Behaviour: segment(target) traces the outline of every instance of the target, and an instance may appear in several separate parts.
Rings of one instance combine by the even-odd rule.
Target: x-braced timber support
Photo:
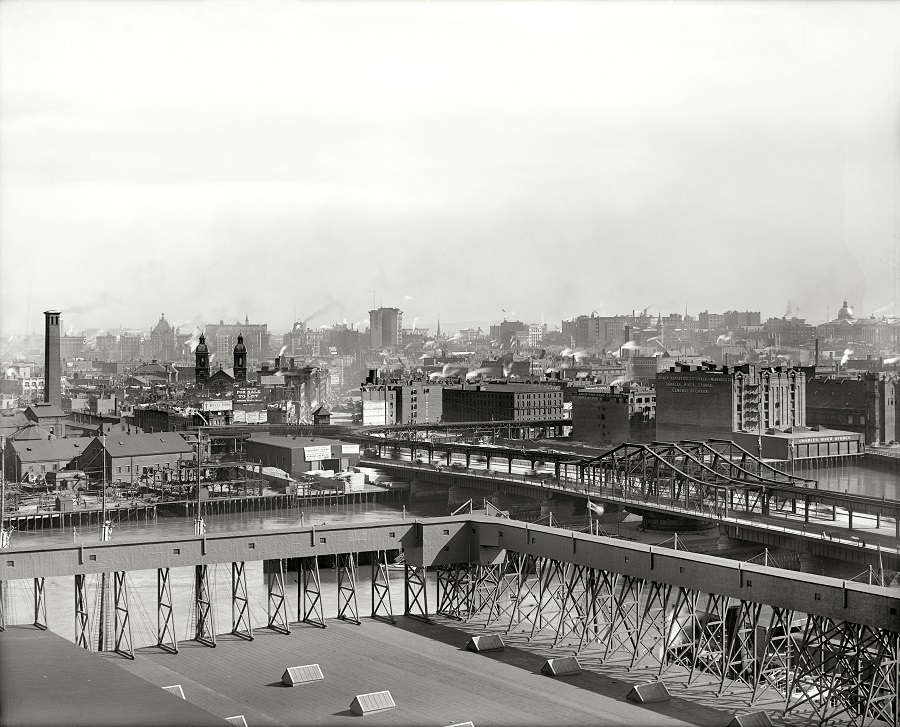
[[[232,617],[232,634],[249,641],[254,639],[249,608],[244,562],[232,562],[231,567]]]
[[[426,580],[426,570],[424,566],[415,566],[405,563],[405,580],[404,597],[405,615],[429,621],[428,614]]]
[[[279,633],[290,634],[290,629],[288,623],[287,605],[284,590],[284,565],[282,559],[267,561],[265,569],[267,584],[267,614],[268,618],[267,627]]]
[[[387,559],[387,551],[379,551],[373,555],[372,564],[372,618],[387,620],[392,624],[396,623],[393,613],[390,590],[389,571]]]
[[[317,556],[309,556],[300,559],[300,571],[298,575],[298,620],[304,623],[308,623],[322,628],[326,627],[321,596],[321,584]]]
[[[83,574],[76,574],[74,581],[75,611],[75,642],[77,646],[87,650],[91,649],[90,623],[87,599],[86,576]]]
[[[354,557],[352,553],[338,555],[338,597],[337,618],[357,625],[361,623],[359,619],[356,592],[356,573]]]
[[[211,597],[208,578],[208,568],[206,564],[195,565],[194,600],[194,611],[195,621],[194,640],[204,645],[212,647],[216,647],[216,638]]]
[[[178,653],[177,642],[175,631],[169,568],[157,568],[157,647],[169,653]]]

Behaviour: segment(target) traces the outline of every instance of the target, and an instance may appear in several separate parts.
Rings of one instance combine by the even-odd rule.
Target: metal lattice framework
[[[387,551],[382,550],[373,554],[371,578],[372,586],[372,606],[371,617],[386,620],[393,624],[396,623],[393,613],[390,588],[389,567],[387,559]]]
[[[132,639],[131,622],[128,604],[128,594],[126,580],[127,573],[123,571],[114,571],[113,576],[113,594],[114,652],[124,656],[130,659],[134,658]]]
[[[427,593],[426,582],[426,568],[412,565],[404,563],[405,575],[404,602],[406,615],[428,621]]]
[[[212,647],[216,647],[216,633],[214,623],[214,614],[211,600],[207,565],[201,564],[195,566],[193,613],[194,625],[194,640],[204,645]]]
[[[477,565],[465,563],[461,564],[442,565],[437,567],[437,613],[456,620],[465,620],[468,616],[472,601],[472,590],[476,577]]]
[[[34,618],[33,625],[37,628],[43,630],[47,630],[47,618],[45,592],[45,579],[41,577],[34,579]]]
[[[628,542],[486,517],[469,521],[452,518],[430,524],[415,521],[403,535],[439,557],[426,562],[436,567],[437,612],[449,617],[516,635],[568,653],[584,654],[614,668],[646,676],[648,669],[669,683],[694,684],[702,679],[730,697],[745,699],[748,705],[773,700],[785,711],[827,723],[839,719],[859,727],[878,721],[900,727],[900,641],[896,594],[887,589],[824,577],[799,576],[764,564],[751,565]],[[87,575],[75,572],[75,642],[83,648],[109,650],[133,658],[127,572],[110,566],[108,545],[103,545],[97,566],[96,611],[89,613]],[[342,550],[322,554],[317,546],[327,541],[310,537],[318,555],[298,555],[298,617],[303,622],[325,628],[318,557],[336,557],[339,618],[359,623],[355,554],[359,534],[348,528]],[[187,629],[199,643],[215,646],[214,593],[206,565],[195,565],[191,619]],[[415,550],[407,550],[404,565],[404,613],[429,621],[427,567]],[[287,632],[287,604],[284,592],[285,561],[273,547],[264,561],[269,593],[268,626]],[[232,563],[232,634],[253,638],[244,563],[220,558],[216,563]],[[157,647],[176,652],[169,568],[157,567]],[[387,550],[372,552],[372,616],[393,621]],[[675,447],[668,453],[695,479],[678,484],[688,495],[718,467],[678,453]],[[34,624],[47,628],[43,571],[31,568],[22,582],[34,588]],[[382,543],[396,542],[396,524],[385,528]],[[58,550],[83,565],[83,550]],[[16,568],[28,567],[29,551],[20,552]],[[468,561],[474,546],[485,562]],[[129,557],[142,545],[122,545]],[[253,534],[246,543],[260,545],[260,535]]]
[[[289,620],[284,585],[284,564],[282,559],[266,562],[267,598],[267,627],[280,633],[290,634]]]
[[[177,642],[174,621],[170,575],[170,568],[158,568],[157,576],[157,647],[169,653],[178,653]]]
[[[576,654],[593,648],[603,663],[617,663],[632,671],[653,668],[661,679],[691,685],[701,677],[719,684],[719,694],[743,693],[750,706],[772,693],[786,713],[809,708],[822,723],[840,716],[854,725],[867,725],[878,719],[899,726],[897,689],[900,682],[900,634],[764,604],[606,571],[564,561],[507,551],[505,564],[488,566],[462,563],[438,568],[438,612],[456,618],[469,611],[480,615],[487,625],[523,629],[529,641],[543,635],[550,637],[554,648],[570,649],[576,643]],[[476,608],[473,582],[479,569],[493,572],[494,594],[487,608]]]
[[[86,583],[86,575],[76,573],[74,583],[75,607],[75,641],[76,645],[90,651],[91,645],[90,624]]]
[[[245,568],[245,562],[232,562],[231,567],[232,620],[232,634],[249,641],[254,639],[250,617]]]
[[[322,628],[326,628],[323,606],[321,596],[321,584],[317,556],[309,556],[300,559],[300,572],[298,576],[298,620],[303,623],[311,624]]]
[[[337,618],[360,626],[356,592],[356,573],[355,560],[352,553],[338,555],[338,577],[337,581],[338,597]]]

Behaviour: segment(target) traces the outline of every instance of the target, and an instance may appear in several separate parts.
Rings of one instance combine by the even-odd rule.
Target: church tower
[[[205,337],[202,333],[199,338],[199,342],[195,350],[195,379],[196,383],[199,388],[204,388],[208,386],[210,374],[210,362],[208,349],[205,341]]]
[[[233,351],[233,367],[235,383],[245,383],[247,380],[247,350],[243,342],[243,337],[240,333]]]

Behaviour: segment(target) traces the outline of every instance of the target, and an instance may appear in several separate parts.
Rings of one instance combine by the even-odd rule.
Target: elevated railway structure
[[[642,515],[694,519],[721,524],[733,537],[774,546],[803,548],[815,555],[900,569],[900,502],[821,489],[814,480],[785,473],[730,441],[624,444],[592,458],[579,458],[567,453],[443,443],[380,440],[366,445],[375,454],[397,455],[405,450],[414,461],[420,453],[428,455],[429,462],[403,462],[396,459],[369,459],[362,462],[434,484],[461,485],[542,496],[561,494],[615,504]],[[506,461],[506,473],[489,469],[495,457]],[[513,474],[514,461],[531,468],[523,474]],[[440,455],[438,471],[432,464],[435,453]],[[861,538],[864,517],[868,530]]]
[[[429,621],[437,614],[488,628],[549,640],[560,655],[590,656],[600,666],[653,676],[674,685],[705,678],[718,686],[718,692],[756,703],[766,695],[787,713],[798,712],[824,722],[839,718],[855,725],[900,724],[900,605],[896,590],[557,529],[495,517],[463,516],[360,525],[338,525],[37,549],[15,548],[2,553],[0,581],[4,590],[13,579],[34,582],[34,626],[46,628],[46,577],[74,576],[73,609],[76,643],[86,649],[113,651],[132,658],[131,622],[138,609],[128,598],[128,571],[157,570],[156,647],[177,654],[169,571],[182,565],[194,569],[192,641],[213,648],[221,631],[252,640],[245,571],[247,561],[264,560],[268,601],[266,628],[302,640],[302,626],[326,627],[317,556],[330,556],[338,562],[336,618],[360,625],[361,603],[373,617],[390,620],[399,613]],[[210,570],[219,563],[231,568],[231,623],[217,628],[211,606]],[[98,625],[86,604],[86,579],[103,579],[110,596]],[[299,569],[295,613],[284,580],[285,559],[293,559]],[[355,575],[360,553],[372,553],[371,582],[364,589]],[[388,568],[386,552],[401,549],[406,560],[401,574]],[[390,578],[403,577],[403,605],[391,603]],[[94,639],[93,634],[109,623],[109,638]]]

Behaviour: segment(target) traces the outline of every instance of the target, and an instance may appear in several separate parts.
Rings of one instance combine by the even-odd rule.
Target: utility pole
[[[196,504],[197,510],[194,525],[194,534],[200,536],[205,535],[206,527],[201,514],[201,464],[202,442],[202,431],[198,426],[197,435],[197,500]]]
[[[5,469],[5,457],[6,437],[0,437],[0,442],[2,442],[2,455],[0,455],[2,459],[2,472],[0,472],[0,549],[10,548],[11,529],[7,529],[5,525],[5,500],[6,492]]]

